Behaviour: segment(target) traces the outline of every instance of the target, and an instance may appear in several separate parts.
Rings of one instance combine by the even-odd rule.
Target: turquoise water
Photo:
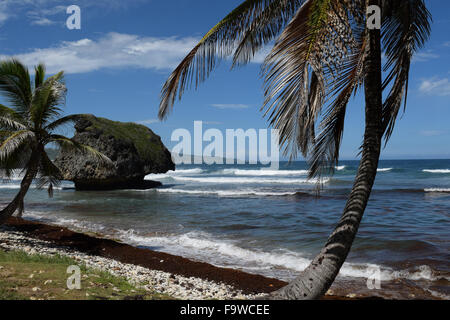
[[[62,188],[56,191],[53,199],[48,199],[45,191],[31,190],[26,199],[26,217],[69,226],[76,229],[95,231],[137,245],[223,266],[236,268],[286,280],[290,280],[303,269],[320,249],[339,218],[351,187],[358,163],[353,161],[344,161],[339,164],[335,175],[326,181],[319,197],[315,194],[316,183],[306,179],[306,164],[301,162],[290,164],[282,163],[279,171],[269,171],[250,165],[178,166],[177,171],[158,175],[149,175],[147,179],[162,181],[164,186],[156,190],[140,191],[128,190],[104,192],[76,192],[70,182],[63,183]],[[371,275],[374,267],[381,267],[381,280],[387,282],[402,279],[448,298],[450,274],[450,160],[414,160],[408,161],[381,161],[375,187],[352,251],[340,274],[341,279],[363,279]],[[0,202],[5,205],[17,192],[20,180],[0,184]]]

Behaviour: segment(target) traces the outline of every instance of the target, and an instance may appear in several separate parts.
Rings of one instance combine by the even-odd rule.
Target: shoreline
[[[0,229],[0,248],[23,250],[30,253],[45,253],[67,255],[95,267],[107,266],[106,270],[126,277],[135,282],[147,282],[157,290],[164,290],[176,298],[189,299],[254,299],[259,295],[273,291],[287,284],[282,281],[227,268],[220,268],[207,263],[194,261],[178,256],[133,246],[113,240],[72,231],[66,227],[45,224],[13,217]],[[172,287],[178,287],[173,290],[165,288],[168,284]]]
[[[217,267],[205,262],[194,261],[183,257],[161,252],[155,251],[145,247],[137,247],[98,235],[76,232],[66,227],[11,217],[5,225],[0,227],[0,247],[9,250],[21,250],[29,253],[58,254],[68,256],[88,266],[109,272],[114,275],[125,277],[131,282],[147,289],[170,295],[177,299],[194,300],[212,299],[227,300],[235,299],[240,300],[256,299],[261,298],[264,294],[277,290],[288,283],[280,280],[229,268]],[[384,292],[381,296],[377,292],[369,293],[364,291],[365,281],[343,282],[337,279],[332,287],[322,299],[329,300],[393,299],[440,299],[405,283],[397,283],[389,288],[389,293]],[[400,288],[404,289],[408,288],[408,296],[395,294]]]

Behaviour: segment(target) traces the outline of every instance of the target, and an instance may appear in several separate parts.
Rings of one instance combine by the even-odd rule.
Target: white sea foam
[[[304,254],[284,249],[276,250],[272,252],[266,252],[262,250],[242,248],[233,241],[213,239],[212,236],[203,232],[190,232],[185,234],[165,237],[143,237],[138,235],[132,231],[122,233],[123,241],[130,241],[135,244],[161,247],[163,251],[175,254],[179,254],[193,258],[203,260],[221,266],[235,267],[255,272],[265,273],[272,270],[282,268],[292,270],[291,275],[302,271],[309,265],[310,261]],[[435,281],[439,279],[439,276],[435,276],[432,269],[426,265],[421,266],[414,270],[397,270],[373,264],[365,263],[361,264],[349,263],[345,263],[340,272],[340,276],[346,277],[367,278],[373,276],[374,270],[380,269],[380,281],[389,281],[400,278],[412,280],[426,280]]]
[[[0,183],[0,189],[20,189],[20,184],[6,183]]]
[[[392,168],[379,168],[378,167],[377,172],[388,172],[394,169]]]
[[[181,169],[174,171],[169,171],[169,174],[176,174],[174,175],[181,174],[199,174],[204,172],[204,170],[200,168],[195,168],[191,169]]]
[[[302,271],[308,266],[311,260],[306,257],[304,253],[283,249],[279,249],[267,252],[262,249],[241,247],[236,240],[219,239],[205,232],[195,231],[177,235],[157,236],[143,236],[132,229],[128,230],[114,230],[114,234],[103,234],[107,236],[112,236],[132,245],[155,247],[160,251],[210,263],[216,265],[242,269],[246,271],[274,277],[279,277],[281,269],[286,271],[281,274],[287,275],[283,280],[291,280],[293,276]],[[373,275],[375,269],[381,269],[380,281],[389,281],[397,279],[422,280],[436,281],[444,277],[437,276],[429,266],[423,265],[411,270],[394,270],[387,267],[366,263],[344,263],[339,275],[344,277],[361,278],[367,278]],[[110,229],[101,224],[53,215],[43,212],[34,212],[26,211],[25,218],[39,219],[59,225],[75,228],[80,231],[87,231],[104,233]],[[444,278],[450,281],[449,276]]]
[[[224,177],[192,177],[178,176],[174,176],[173,179],[180,181],[187,181],[201,183],[227,184],[312,184],[317,183],[317,179],[299,179],[277,178],[272,179],[268,178],[246,178]],[[327,178],[324,182],[328,182]]]
[[[450,188],[428,188],[423,190],[426,192],[433,193],[450,193]]]
[[[0,170],[0,181],[5,180],[15,181],[17,180],[21,181],[23,179],[24,175],[24,173],[22,173],[18,170],[14,171],[8,180],[3,170]]]
[[[443,173],[445,174],[450,173],[450,169],[426,169],[422,170],[423,172],[430,173]]]
[[[231,169],[225,169],[221,172],[224,174],[229,174],[239,176],[291,176],[306,175],[308,174],[308,170],[267,170],[263,169],[259,170],[253,170]]]
[[[168,188],[166,189],[162,188],[160,189],[154,189],[160,193],[177,193],[184,194],[207,195],[215,195],[221,197],[228,197],[251,196],[256,196],[260,197],[271,196],[291,196],[296,194],[296,192],[264,192],[253,190],[213,190],[215,191],[207,190],[196,190],[174,189]]]
[[[20,189],[21,185],[20,183],[14,183],[8,182],[10,183],[4,183],[0,182],[0,189]],[[54,190],[62,190],[65,188],[72,188],[75,186],[72,184],[63,184],[58,187],[53,187]],[[31,186],[32,190],[38,188],[34,185]],[[45,187],[44,189],[46,189]]]
[[[347,167],[344,165],[340,166],[336,166],[335,168],[337,171],[341,171],[345,169]]]
[[[162,174],[150,174],[145,177],[145,180],[154,180],[170,178],[171,177],[181,175],[191,175],[200,174],[204,172],[204,170],[200,168],[192,168],[194,169],[189,169],[179,170],[173,171],[171,170],[166,173]]]

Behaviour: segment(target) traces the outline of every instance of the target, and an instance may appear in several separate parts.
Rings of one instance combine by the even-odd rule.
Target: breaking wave
[[[450,169],[426,169],[422,170],[423,172],[430,173],[439,173],[448,174],[450,173]]]

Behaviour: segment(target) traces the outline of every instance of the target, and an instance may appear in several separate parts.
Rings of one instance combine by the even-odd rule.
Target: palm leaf
[[[285,146],[284,153],[292,158],[296,157],[299,150],[307,157],[310,148],[314,141],[315,123],[328,93],[326,89],[339,73],[345,57],[353,45],[352,31],[346,17],[338,17],[336,11],[346,12],[341,1],[333,0],[309,0],[303,5],[281,35],[265,62],[263,69],[265,76],[265,115],[269,117],[270,124],[280,131],[280,144]],[[333,48],[340,50],[329,50]]]
[[[53,195],[53,189],[55,186],[59,186],[63,177],[58,167],[55,166],[46,153],[47,152],[41,152],[41,158],[38,176],[37,181],[37,188],[40,189],[44,188],[46,185],[48,188],[48,193],[51,198]]]
[[[27,130],[21,130],[13,133],[1,143],[0,148],[0,161],[4,161],[13,153],[19,148],[25,144],[34,142],[35,136],[34,132]]]
[[[277,2],[273,2],[264,9],[259,16],[254,19],[243,36],[234,53],[233,60],[233,66],[242,65],[248,63],[262,47],[278,36],[281,31],[292,18],[304,0],[282,0]]]
[[[396,120],[403,101],[404,101],[404,109],[406,108],[409,74],[411,62],[414,54],[421,48],[422,48],[429,37],[431,29],[431,15],[422,0],[406,0],[402,1],[388,1],[384,10],[386,14],[383,24],[383,44],[385,49],[386,61],[384,69],[388,74],[383,85],[384,89],[391,85],[391,89],[383,105],[383,124],[386,144],[392,134]]]
[[[40,64],[35,67],[35,89],[40,87],[44,82],[45,77],[46,69],[44,64]]]
[[[60,71],[59,73],[45,80],[42,85],[35,89],[32,106],[30,110],[31,119],[33,122],[36,128],[40,128],[45,125],[46,122],[58,117],[62,111],[58,106],[65,104],[65,100],[67,91],[66,87],[63,81],[64,73]]]
[[[63,125],[77,121],[78,118],[79,120],[80,115],[78,114],[73,114],[75,115],[71,115],[60,118],[49,124],[45,127],[46,130],[51,131],[52,131]]]
[[[216,65],[218,60],[223,58],[232,54],[237,43],[242,36],[248,29],[254,19],[258,18],[265,9],[273,3],[279,4],[282,0],[246,0],[209,31],[182,61],[170,76],[162,88],[160,105],[159,110],[159,119],[165,119],[173,106],[177,97],[181,99],[185,89],[194,82],[196,87],[207,78]]]
[[[30,81],[30,76],[26,67],[16,59],[9,60],[0,62],[0,90],[8,99],[14,108],[16,112],[25,118],[27,117],[31,105],[32,93]]]
[[[362,85],[364,73],[363,67],[366,49],[366,44],[365,39],[361,39],[361,44],[359,50],[349,58],[348,63],[344,64],[341,77],[337,79],[335,86],[337,92],[335,97],[327,108],[320,124],[321,131],[314,143],[311,155],[308,160],[310,167],[309,178],[318,177],[320,178],[326,175],[333,174],[336,166],[338,164],[340,147],[344,130],[344,126],[347,106],[351,97],[358,89],[360,85]]]
[[[50,135],[48,143],[55,143],[63,150],[74,152],[79,152],[85,155],[89,156],[98,162],[107,165],[112,165],[111,159],[102,153],[91,147],[80,143],[72,139],[65,137],[61,135]]]
[[[22,143],[17,146],[14,150],[9,152],[7,157],[3,158],[0,158],[0,166],[2,173],[4,179],[10,179],[18,171],[20,171],[27,166],[30,158],[32,147],[32,143],[25,139]],[[6,138],[12,135],[13,132],[0,131],[0,142],[4,141],[2,137]]]

